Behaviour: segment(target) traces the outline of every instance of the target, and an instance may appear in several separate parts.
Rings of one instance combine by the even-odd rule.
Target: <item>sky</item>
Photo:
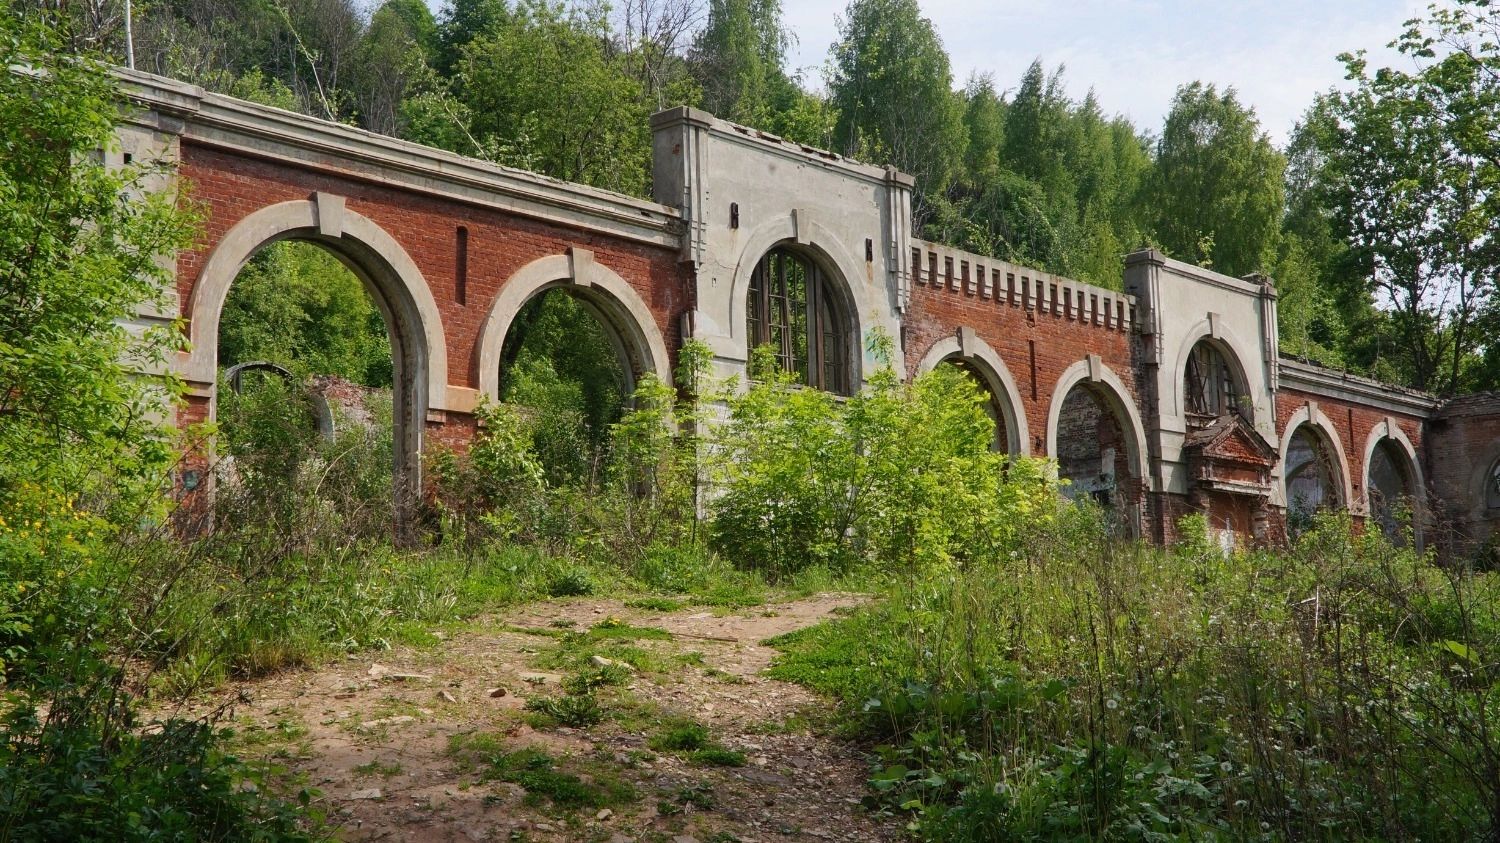
[[[1384,46],[1402,31],[1404,20],[1424,15],[1429,0],[1058,0],[919,0],[951,56],[955,86],[961,87],[971,73],[990,73],[1001,92],[1014,88],[1029,64],[1040,57],[1049,72],[1062,63],[1069,93],[1080,100],[1092,86],[1105,113],[1126,115],[1141,129],[1158,133],[1177,86],[1196,79],[1236,88],[1242,102],[1252,106],[1275,143],[1283,145],[1316,93],[1345,83],[1338,53],[1366,48],[1377,63],[1408,63]],[[782,0],[784,21],[798,41],[789,58],[790,70],[802,70],[805,86],[824,88],[823,70],[847,0]],[[426,0],[436,12],[444,0]]]
[[[1127,115],[1138,127],[1158,132],[1177,86],[1196,79],[1236,88],[1242,102],[1254,107],[1264,127],[1278,145],[1283,144],[1316,93],[1343,83],[1343,67],[1335,58],[1341,52],[1367,48],[1374,60],[1399,65],[1407,60],[1384,47],[1401,31],[1405,20],[1423,15],[1428,0],[1211,0],[946,0],[922,0],[922,8],[933,23],[951,58],[956,87],[973,72],[992,74],[998,91],[1013,90],[1029,64],[1039,57],[1049,71],[1063,63],[1069,93],[1080,100],[1092,86],[1105,113]],[[789,63],[804,70],[806,82],[821,86],[823,69],[847,0],[783,0],[784,21],[799,40]]]

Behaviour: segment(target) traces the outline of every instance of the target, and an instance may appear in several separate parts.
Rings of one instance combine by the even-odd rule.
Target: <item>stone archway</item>
[[[570,248],[567,254],[549,256],[532,261],[512,275],[505,283],[486,317],[475,352],[480,395],[496,402],[500,397],[502,350],[510,327],[527,302],[548,290],[562,288],[578,299],[606,327],[627,375],[626,394],[640,375],[650,371],[665,383],[672,383],[671,362],[664,339],[647,305],[629,284],[615,272],[595,262],[592,253],[585,249]]]
[[[1306,421],[1289,428],[1282,450],[1282,482],[1289,532],[1294,533],[1305,528],[1314,514],[1321,510],[1347,507],[1349,503],[1347,480],[1341,448],[1328,432],[1314,421]]]
[[[1303,430],[1314,437],[1315,442],[1323,451],[1327,461],[1330,475],[1331,491],[1337,506],[1352,507],[1354,499],[1352,492],[1351,475],[1344,447],[1333,422],[1321,411],[1316,402],[1309,401],[1289,417],[1285,423],[1279,449],[1281,460],[1279,471],[1281,479],[1277,492],[1279,500],[1274,501],[1290,511],[1290,500],[1287,496],[1288,453],[1299,430]]]
[[[1088,495],[1115,512],[1134,531],[1140,530],[1140,508],[1149,483],[1144,449],[1146,440],[1141,420],[1124,382],[1094,354],[1066,369],[1054,388],[1048,417],[1047,440],[1048,456],[1058,462],[1059,476],[1070,481],[1074,496]]]
[[[881,305],[861,281],[864,265],[850,254],[839,237],[819,222],[815,214],[800,209],[766,221],[749,232],[737,254],[727,300],[716,301],[710,309],[717,316],[707,337],[717,354],[728,359],[748,361],[752,348],[747,313],[752,277],[766,255],[779,247],[793,248],[818,264],[827,275],[843,309],[850,337],[848,353],[850,392],[858,392],[864,381],[865,373],[877,364],[867,358],[865,331],[885,323],[894,336],[898,328],[881,319]],[[717,324],[718,319],[726,320],[726,324]]]
[[[178,372],[194,387],[208,394],[208,419],[215,417],[220,316],[232,284],[251,257],[266,246],[282,240],[301,240],[320,245],[340,260],[364,285],[384,317],[392,348],[394,439],[393,486],[398,532],[408,523],[420,491],[424,423],[429,410],[446,406],[447,350],[437,305],[419,269],[398,242],[374,222],[346,208],[344,198],[318,192],[312,199],[279,203],[253,212],[232,227],[210,251],[194,284],[187,305],[191,348],[178,360]]]
[[[1403,524],[1399,516],[1404,509],[1410,517],[1412,532],[1420,549],[1422,541],[1422,526],[1425,503],[1425,484],[1415,448],[1400,427],[1388,418],[1372,428],[1366,443],[1363,463],[1365,471],[1364,486],[1368,515],[1392,540],[1404,540]]]
[[[959,329],[956,336],[940,340],[932,346],[917,367],[917,373],[929,372],[943,362],[962,361],[977,375],[988,392],[993,396],[1003,433],[1003,443],[1007,453],[1019,456],[1030,456],[1030,436],[1026,416],[1022,407],[1020,393],[1015,381],[999,354],[976,335],[972,329],[965,327]]]

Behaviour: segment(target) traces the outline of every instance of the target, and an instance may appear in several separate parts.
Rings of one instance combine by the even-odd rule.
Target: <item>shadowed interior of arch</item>
[[[611,323],[600,307],[560,286],[539,292],[524,304],[508,328],[502,345],[500,367],[500,400],[526,409],[522,412],[544,467],[554,482],[585,481],[603,464],[612,425],[619,419],[628,404],[635,377],[628,341]]]
[[[1057,454],[1059,477],[1068,481],[1063,493],[1074,499],[1089,498],[1106,507],[1116,507],[1127,503],[1129,482],[1132,478],[1126,427],[1106,396],[1090,384],[1077,384],[1070,390],[1062,405],[1057,428]]]
[[[1368,470],[1368,493],[1371,518],[1378,524],[1387,537],[1398,543],[1404,542],[1406,521],[1412,512],[1415,488],[1413,467],[1407,454],[1393,439],[1386,437],[1377,442],[1371,454]]]
[[[311,494],[338,498],[330,504],[345,515],[354,514],[360,523],[351,527],[382,533],[391,527],[395,503],[392,489],[402,422],[393,393],[396,352],[384,312],[366,284],[341,257],[314,241],[284,240],[259,248],[232,281],[219,318],[217,414],[221,468],[220,506],[242,508],[259,504],[244,497],[265,494]],[[276,364],[291,376],[273,376],[249,372],[232,385],[222,375],[228,368],[254,361]]]
[[[1287,509],[1288,529],[1295,533],[1305,528],[1313,515],[1319,510],[1341,505],[1336,479],[1339,473],[1332,448],[1311,425],[1304,423],[1291,435],[1284,457],[1283,467]]]

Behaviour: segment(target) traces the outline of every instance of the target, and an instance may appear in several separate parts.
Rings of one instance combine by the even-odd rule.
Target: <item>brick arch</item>
[[[517,270],[504,284],[486,316],[475,351],[480,394],[496,402],[500,398],[500,361],[505,338],[513,321],[528,301],[549,289],[564,288],[574,295],[608,328],[606,332],[627,364],[627,394],[635,378],[646,372],[653,372],[665,383],[671,384],[671,363],[665,341],[648,306],[625,280],[611,269],[596,262],[591,252],[571,247],[566,254],[548,256],[534,260]]]
[[[317,192],[311,199],[282,202],[262,208],[241,219],[215,244],[193,286],[187,304],[190,348],[179,360],[179,373],[190,381],[209,385],[208,418],[216,414],[219,323],[228,293],[242,269],[256,252],[277,241],[295,239],[322,245],[365,284],[385,320],[393,350],[395,419],[396,424],[394,482],[399,521],[420,494],[424,420],[429,410],[447,408],[447,350],[440,313],[424,277],[404,248],[375,222],[346,208],[343,197]]]
[[[1339,504],[1355,514],[1364,514],[1352,493],[1351,475],[1345,450],[1334,423],[1312,402],[1292,413],[1285,423],[1278,452],[1284,462],[1277,467],[1281,482],[1276,484],[1275,492],[1279,505],[1284,508],[1290,505],[1285,496],[1284,459],[1293,436],[1301,426],[1306,425],[1313,429],[1316,435],[1323,439],[1325,446],[1330,448],[1337,460],[1338,478],[1337,491],[1340,498]]]
[[[1020,392],[1011,374],[998,353],[986,343],[978,338],[971,329],[961,328],[957,336],[945,338],[934,343],[917,367],[918,374],[931,371],[944,361],[957,358],[967,361],[982,375],[990,392],[998,398],[1005,423],[1008,453],[1023,456],[1030,456],[1030,437]]]
[[[1059,454],[1058,432],[1063,404],[1074,387],[1081,385],[1091,385],[1096,391],[1096,395],[1103,396],[1108,407],[1116,416],[1126,437],[1128,463],[1135,478],[1144,484],[1150,484],[1144,452],[1146,440],[1145,429],[1129,389],[1121,379],[1094,354],[1067,367],[1059,378],[1052,390],[1046,431],[1047,455],[1055,460]]]
[[[1475,462],[1470,470],[1466,490],[1473,502],[1473,508],[1482,513],[1487,509],[1488,491],[1487,487],[1491,471],[1500,463],[1500,441],[1495,441],[1484,448],[1481,458]]]
[[[1236,334],[1219,320],[1209,320],[1205,319],[1189,330],[1177,353],[1172,389],[1174,398],[1172,405],[1177,417],[1186,416],[1186,397],[1182,390],[1189,355],[1200,342],[1208,342],[1216,349],[1229,365],[1242,395],[1251,396],[1251,384],[1248,371],[1244,361],[1257,359],[1250,349]],[[1252,402],[1249,407],[1251,415],[1249,421],[1253,427],[1265,414]]]
[[[818,263],[829,276],[848,313],[851,342],[854,346],[849,349],[851,391],[857,392],[863,382],[865,369],[863,332],[867,326],[881,324],[879,309],[860,280],[863,276],[863,264],[856,262],[839,237],[803,212],[794,212],[769,220],[753,230],[746,239],[736,261],[729,301],[729,347],[716,351],[735,359],[748,360],[750,351],[747,329],[747,304],[752,274],[762,258],[777,246],[786,246],[802,252]]]

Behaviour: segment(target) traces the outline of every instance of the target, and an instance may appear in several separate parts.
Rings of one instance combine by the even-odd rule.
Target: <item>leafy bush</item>
[[[95,659],[72,659],[68,687],[52,687],[42,714],[29,694],[11,694],[0,722],[0,840],[241,841],[311,840],[301,821],[312,794],[303,790],[296,805],[284,802],[251,785],[263,783],[260,772],[219,749],[225,735],[202,721],[172,720],[138,728],[127,698],[119,688],[120,675]]]
[[[729,401],[729,419],[716,432],[710,545],[733,561],[777,579],[813,566],[839,572],[870,563],[889,571],[957,564],[988,557],[1025,525],[1043,526],[1058,506],[1046,469],[1036,462],[1011,459],[990,449],[994,425],[982,409],[984,397],[971,379],[948,366],[902,384],[888,366],[873,375],[865,389],[846,401],[797,386],[791,378],[760,362],[757,369],[772,373]],[[889,354],[888,342],[876,350]]]

